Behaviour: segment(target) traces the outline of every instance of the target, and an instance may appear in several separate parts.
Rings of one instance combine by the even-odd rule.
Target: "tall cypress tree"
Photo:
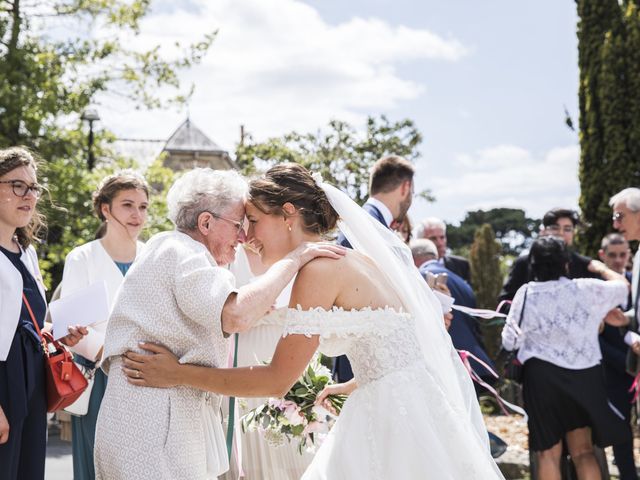
[[[579,239],[580,246],[586,251],[594,255],[597,250],[602,236],[611,231],[611,210],[608,205],[609,197],[627,186],[640,186],[640,74],[640,21],[637,2],[610,0],[576,0],[580,20],[578,26],[580,81],[579,90],[581,155],[579,173],[581,187],[580,206],[588,227]]]
[[[502,252],[502,245],[496,239],[494,231],[490,224],[485,223],[476,230],[469,256],[473,288],[476,295],[477,305],[481,308],[494,309],[497,304],[497,300],[502,284],[502,275],[500,269],[500,256]],[[488,353],[493,356],[497,353],[500,343],[501,326],[492,323],[483,325],[483,334]]]

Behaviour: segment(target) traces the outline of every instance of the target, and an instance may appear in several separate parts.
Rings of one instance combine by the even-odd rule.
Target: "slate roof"
[[[172,152],[197,152],[226,153],[226,151],[210,139],[187,118],[183,124],[178,127],[168,140],[164,148],[165,151]]]

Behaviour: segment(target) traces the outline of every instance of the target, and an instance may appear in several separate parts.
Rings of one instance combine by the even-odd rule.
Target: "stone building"
[[[213,169],[232,169],[236,168],[235,164],[227,152],[210,139],[187,118],[176,130],[170,137],[166,143],[162,151],[165,155],[163,163],[166,167],[170,168],[175,171],[190,169],[197,167],[209,167]]]

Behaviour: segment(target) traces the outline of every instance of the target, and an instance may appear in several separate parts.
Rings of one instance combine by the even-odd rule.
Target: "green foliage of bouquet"
[[[335,421],[336,416],[323,406],[315,403],[318,395],[326,385],[332,383],[330,371],[320,363],[319,357],[315,357],[302,375],[283,398],[271,398],[265,403],[252,410],[242,417],[242,431],[257,430],[262,434],[269,445],[274,446],[283,445],[285,439],[290,442],[294,439],[299,440],[298,451],[302,454],[303,450],[314,451],[321,443]],[[346,399],[346,395],[329,395],[326,400],[331,406],[335,413],[339,414]]]

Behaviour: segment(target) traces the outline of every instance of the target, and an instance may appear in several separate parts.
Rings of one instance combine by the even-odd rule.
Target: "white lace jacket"
[[[628,287],[624,282],[582,278],[570,280],[562,276],[559,280],[543,282],[531,282],[523,286],[517,291],[502,334],[502,346],[508,350],[519,349],[517,357],[522,362],[534,357],[567,369],[584,369],[597,365],[601,359],[601,353],[598,341],[598,329],[607,312],[626,301],[628,294]],[[522,309],[525,291],[527,290],[526,302],[519,333],[517,327]]]

